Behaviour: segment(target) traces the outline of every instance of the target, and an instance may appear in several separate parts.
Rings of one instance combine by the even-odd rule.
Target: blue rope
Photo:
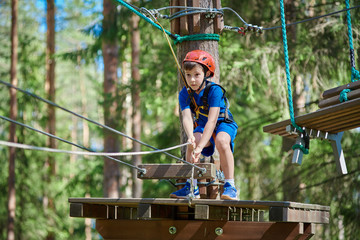
[[[140,17],[149,23],[153,26],[162,31],[163,31],[161,27],[150,19],[143,14],[138,11],[135,9],[130,5],[126,2],[122,0],[117,0],[120,4],[127,8]],[[167,34],[174,39],[175,39],[178,37],[167,30],[164,30],[166,33]]]
[[[358,70],[356,70],[355,65],[355,56],[353,44],[352,28],[351,19],[351,14],[349,9],[347,12],[347,18],[348,34],[350,51],[350,55],[351,73],[351,81],[354,82],[360,80],[360,75]],[[350,6],[349,0],[346,0],[345,2],[347,10]]]
[[[137,15],[158,29],[165,32],[168,35],[174,40],[175,44],[180,43],[184,41],[208,40],[214,40],[219,41],[220,37],[220,35],[216,34],[197,34],[193,35],[181,36],[177,34],[173,34],[167,30],[162,28],[161,26],[150,19],[140,12],[136,10],[136,9],[126,2],[122,0],[117,0],[118,4],[119,3],[130,10]]]
[[[286,32],[286,25],[285,18],[284,5],[283,0],[280,0],[281,19],[283,42],[284,51],[285,65],[286,71],[287,85],[288,93],[289,109],[291,122],[294,127],[301,132],[303,132],[303,129],[295,123],[294,111],[292,97],[291,83],[290,74],[289,60],[288,53],[287,37]]]
[[[348,93],[352,91],[349,89],[345,89],[341,91],[340,94],[339,100],[340,102],[344,102],[348,101],[347,94]]]
[[[190,41],[207,40],[213,40],[218,41],[220,40],[220,36],[217,34],[193,34],[195,35],[190,35],[182,36],[182,37],[178,35],[177,39],[174,40],[175,44],[180,43],[184,41]]]

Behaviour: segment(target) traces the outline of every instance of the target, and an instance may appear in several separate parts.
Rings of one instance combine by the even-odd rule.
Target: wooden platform
[[[240,201],[197,199],[190,200],[186,199],[154,198],[119,199],[99,198],[69,198],[71,217],[96,218],[96,230],[106,239],[234,239],[261,239],[265,240],[282,239],[308,239],[315,234],[314,224],[324,224],[329,223],[329,207],[325,206],[292,202],[256,201]]]
[[[205,178],[212,179],[216,178],[216,168],[215,164],[211,163],[202,163],[195,165],[206,170],[206,172],[202,172],[196,168],[192,169],[193,167],[189,165],[183,163],[179,163],[175,164],[146,164],[138,165],[138,167],[146,170],[146,174],[138,173],[138,178],[145,179],[186,179],[192,177],[192,171],[194,171],[194,179],[201,179]]]
[[[300,126],[309,129],[317,130],[330,133],[337,133],[356,128],[360,127],[360,98],[352,100],[332,106],[326,107],[314,112],[300,116],[297,116],[295,119],[296,124]],[[263,127],[263,131],[269,133],[279,135],[285,137],[291,138],[295,138],[299,135],[295,134],[290,134],[286,129],[287,126],[292,124],[289,118],[288,120],[283,121],[265,126]]]

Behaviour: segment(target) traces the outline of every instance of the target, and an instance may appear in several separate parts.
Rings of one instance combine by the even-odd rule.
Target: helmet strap
[[[201,84],[197,90],[195,90],[195,92],[199,92],[203,86],[206,81],[210,78],[211,78],[211,76],[207,76],[206,78],[205,76]]]

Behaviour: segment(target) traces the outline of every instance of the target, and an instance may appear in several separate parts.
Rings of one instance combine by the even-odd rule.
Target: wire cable
[[[333,15],[350,10],[358,8],[360,8],[360,5],[355,6],[350,8],[347,8],[334,12],[318,16],[303,20],[287,24],[286,23],[286,27],[288,27],[294,25],[303,23],[314,20],[329,16]],[[275,27],[263,28],[263,30],[269,30],[278,29],[282,27],[283,26],[277,26]]]
[[[37,132],[39,133],[58,140],[72,145],[81,149],[86,150],[90,152],[96,152],[92,150],[83,146],[76,144],[61,138],[49,133],[39,130],[27,125],[14,120],[3,116],[0,116],[1,119],[8,121],[21,126]],[[136,169],[143,173],[147,172],[146,171],[146,169],[138,168],[138,167],[128,163],[115,158],[108,156],[104,156],[110,159],[120,163]]]
[[[144,155],[158,153],[171,150],[188,145],[191,143],[186,143],[179,145],[163,149],[151,151],[135,152],[90,152],[76,151],[72,151],[57,149],[44,147],[40,147],[23,144],[11,142],[4,141],[0,140],[0,145],[30,150],[36,150],[49,152],[58,153],[62,153],[78,155],[91,156],[125,156]],[[142,169],[138,168],[140,169],[138,170],[144,170]],[[135,169],[135,166],[131,166],[134,167]]]
[[[49,104],[58,108],[64,111],[74,115],[80,118],[99,126],[113,132],[118,134],[129,139],[145,146],[151,148],[155,150],[159,150],[159,149],[152,146],[134,138],[127,135],[121,132],[103,124],[101,124],[95,121],[76,113],[65,108],[60,106],[57,104],[51,101],[38,96],[38,95],[34,94],[30,92],[19,88],[9,83],[0,80],[0,83],[12,88],[13,88],[21,92],[31,96],[39,100]],[[189,165],[193,166],[198,169],[204,173],[206,172],[206,169],[197,166],[178,157],[166,152],[162,152],[165,154],[177,160]]]

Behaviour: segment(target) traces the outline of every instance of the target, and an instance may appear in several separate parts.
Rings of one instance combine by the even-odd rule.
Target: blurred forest
[[[283,152],[283,138],[262,132],[262,126],[289,118],[285,70],[281,29],[266,30],[261,34],[248,33],[244,36],[235,32],[223,31],[219,44],[221,77],[220,82],[226,90],[231,104],[230,108],[239,126],[238,134],[235,144],[236,184],[240,190],[240,200],[296,201],[331,206],[330,224],[318,227],[314,239],[360,239],[360,132],[357,128],[344,133],[342,142],[349,174],[338,175],[331,146],[328,141],[312,140],[309,154],[305,155],[301,166],[291,166],[292,151]],[[57,239],[99,239],[95,230],[87,231],[94,223],[69,217],[68,197],[103,197],[104,157],[89,157],[16,149],[16,206],[15,231],[16,239],[46,239],[51,231]],[[56,38],[55,68],[56,92],[55,102],[62,107],[83,115],[99,123],[104,123],[104,101],[110,97],[103,92],[104,64],[101,45],[105,37],[102,30],[102,3],[98,1],[63,0],[56,2],[55,24]],[[317,104],[322,91],[351,82],[348,38],[345,12],[292,26],[289,30],[289,54],[294,96],[303,101],[296,101],[294,106],[298,115],[318,110]],[[180,144],[180,123],[179,119],[177,69],[164,35],[144,21],[140,19],[140,60],[139,67],[140,79],[136,84],[141,101],[141,141],[160,149]],[[18,1],[18,60],[17,69],[18,87],[45,98],[46,18],[46,1]],[[131,73],[132,50],[131,43],[131,12],[123,7],[118,7],[116,13],[116,38],[118,47],[117,92],[110,100],[117,103],[115,129],[132,137],[134,83]],[[56,136],[90,148],[95,151],[104,151],[104,129],[58,109],[56,113]],[[266,27],[281,26],[279,1],[271,0],[266,1],[256,0],[224,1],[221,6],[233,8],[248,23]],[[47,104],[18,91],[17,95],[18,109],[17,121],[45,131],[48,119]],[[0,1],[0,80],[10,82],[10,59],[11,1]],[[321,0],[292,0],[291,16],[292,22],[344,9],[346,1]],[[9,148],[0,145],[0,239],[7,239],[8,170]],[[167,197],[175,188],[166,181],[143,180],[141,197]],[[48,137],[17,125],[16,134],[19,143],[42,147],[46,147]],[[134,180],[131,168],[119,164],[119,197],[132,197]],[[359,67],[360,9],[351,10],[356,65]],[[0,84],[0,115],[9,117],[10,107],[9,88]],[[142,163],[168,163],[176,161],[164,154],[143,155]],[[169,0],[132,2],[137,6],[152,9],[169,6]],[[240,27],[244,25],[234,13],[226,11],[224,17],[225,25]],[[119,152],[132,151],[134,142],[118,135]],[[0,140],[8,141],[10,123],[0,119]],[[56,163],[56,173],[45,179],[48,171],[44,164],[50,155]],[[67,150],[80,150],[59,140],[57,148]],[[54,208],[44,208],[45,193],[52,199]],[[170,30],[170,22],[161,19],[164,28]],[[179,149],[170,152],[177,156],[182,156]],[[119,159],[131,163],[133,159],[125,157]],[[352,6],[360,5],[360,1],[350,1]],[[141,151],[152,150],[142,145]]]

